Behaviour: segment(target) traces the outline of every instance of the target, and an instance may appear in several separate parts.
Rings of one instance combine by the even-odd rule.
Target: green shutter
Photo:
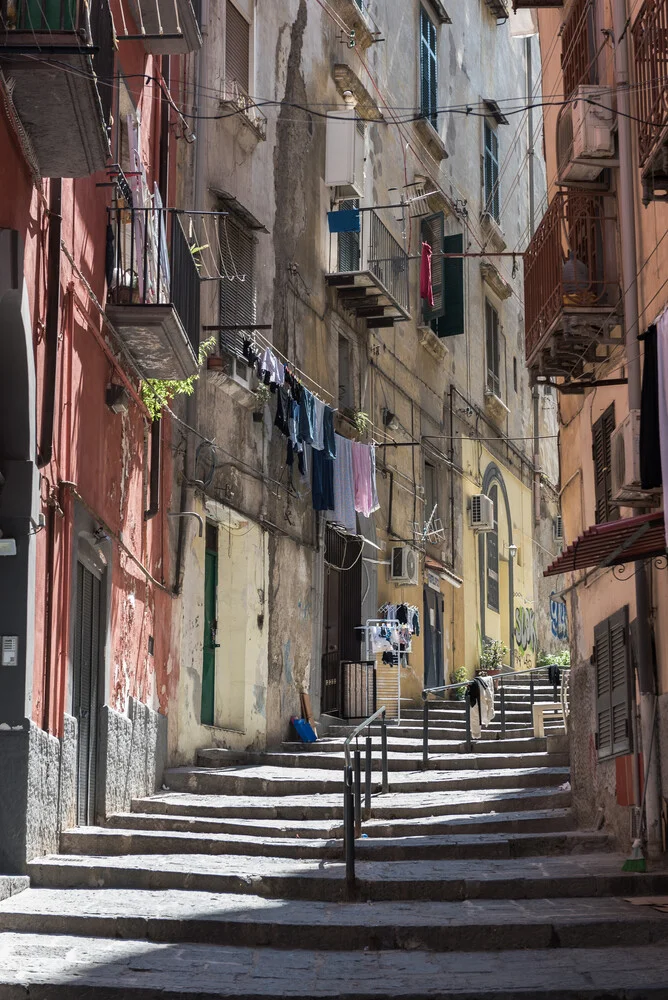
[[[445,259],[439,254],[444,242],[444,212],[438,212],[423,218],[421,222],[421,239],[432,248],[432,289],[434,304],[431,308],[427,300],[422,300],[424,322],[428,323],[443,315],[445,306],[444,293],[445,267]]]
[[[432,327],[439,337],[446,337],[459,335],[465,333],[464,316],[464,257],[456,258],[443,258],[443,313],[438,320]],[[445,236],[443,240],[443,253],[463,253],[464,249],[463,234],[459,233],[449,236]]]

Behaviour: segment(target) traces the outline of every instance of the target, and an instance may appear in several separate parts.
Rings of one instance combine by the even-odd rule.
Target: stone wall
[[[101,818],[116,812],[129,811],[132,798],[152,794],[160,788],[167,752],[167,718],[132,697],[129,701],[127,717],[108,706],[102,707],[100,735],[100,760],[101,766],[98,785],[97,813]]]

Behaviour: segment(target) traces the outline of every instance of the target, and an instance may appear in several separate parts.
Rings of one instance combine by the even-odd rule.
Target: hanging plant
[[[359,434],[365,434],[371,425],[371,419],[368,413],[362,410],[355,410],[353,413],[353,422]]]
[[[192,395],[195,383],[199,377],[201,368],[205,361],[207,356],[215,346],[216,338],[213,336],[200,345],[198,353],[198,371],[188,379],[178,380],[146,379],[141,384],[141,395],[153,421],[161,418],[162,411],[176,395]]]

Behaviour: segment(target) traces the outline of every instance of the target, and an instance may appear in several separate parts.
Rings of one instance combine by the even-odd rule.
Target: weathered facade
[[[592,822],[599,810],[624,845],[638,833],[642,786],[647,785],[647,834],[652,852],[661,842],[660,814],[666,801],[665,706],[668,663],[664,625],[668,619],[661,489],[642,489],[639,474],[640,370],[647,358],[646,341],[637,339],[665,310],[668,260],[663,244],[668,211],[661,201],[665,186],[659,163],[665,152],[665,82],[656,62],[666,43],[659,40],[667,11],[665,3],[604,3],[573,0],[560,9],[539,11],[544,94],[557,96],[545,116],[549,208],[528,253],[535,270],[527,270],[527,357],[534,377],[559,382],[560,444],[564,533],[570,559],[555,566],[554,585],[568,605],[573,669],[571,683],[573,788],[580,822]],[[658,511],[651,544],[641,541],[646,528],[631,519],[651,510]],[[658,428],[645,427],[646,441],[658,456]],[[595,546],[586,556],[582,537],[586,531]],[[613,543],[603,542],[609,529],[618,532]],[[593,144],[591,128],[602,128]]]

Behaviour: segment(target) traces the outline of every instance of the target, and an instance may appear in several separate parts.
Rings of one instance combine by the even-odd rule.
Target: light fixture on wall
[[[399,429],[399,422],[395,414],[385,407],[382,412],[382,416],[383,424],[387,429],[395,431]]]
[[[511,559],[515,559],[518,549],[517,545],[513,544],[509,544],[508,549],[509,555]]]
[[[112,383],[106,388],[106,405],[113,413],[126,413],[129,407],[130,397],[128,392],[123,385]]]

